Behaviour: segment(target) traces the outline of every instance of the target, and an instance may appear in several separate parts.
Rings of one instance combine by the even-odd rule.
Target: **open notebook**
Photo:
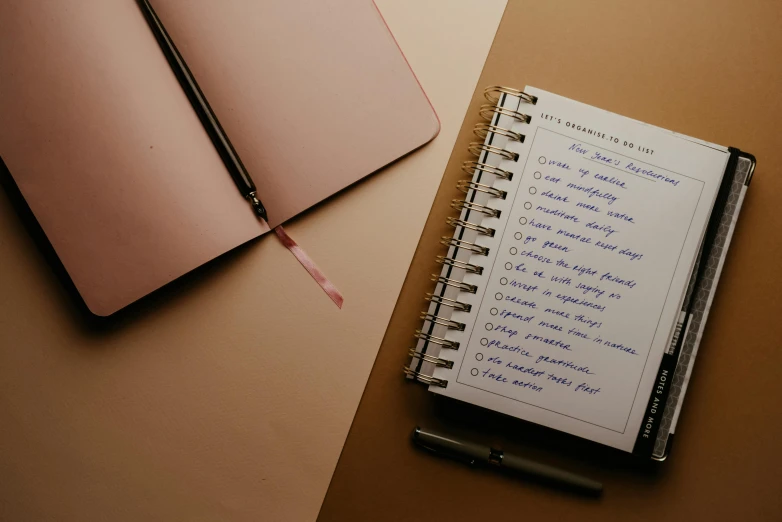
[[[202,264],[267,231],[242,198],[176,78],[136,2],[129,0],[5,1],[0,24],[0,156],[88,308],[97,315],[110,314]],[[268,0],[264,1],[152,0],[154,6],[256,184],[272,228],[430,140],[440,128],[436,116],[372,0]]]
[[[432,391],[644,456],[664,457],[717,281],[754,164],[752,156],[655,127],[530,87],[522,91],[494,86],[485,92],[491,102],[480,109],[487,122],[476,125],[474,132],[485,140],[469,145],[477,160],[465,162],[463,169],[472,178],[458,183],[466,197],[451,204],[460,214],[447,220],[456,230],[441,240],[449,250],[437,260],[442,264],[424,319],[406,374],[429,384]]]

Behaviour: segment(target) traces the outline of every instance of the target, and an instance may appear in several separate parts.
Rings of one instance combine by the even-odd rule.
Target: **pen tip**
[[[256,208],[256,212],[259,217],[265,221],[268,222],[268,216],[266,211],[265,208],[261,207],[260,208]]]
[[[256,196],[254,192],[247,196],[247,198],[250,202],[252,206],[254,211],[259,218],[268,223],[268,217],[267,212],[265,208],[261,202]]]

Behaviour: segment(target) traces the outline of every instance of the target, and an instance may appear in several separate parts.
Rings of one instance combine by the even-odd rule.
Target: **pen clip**
[[[420,447],[436,455],[444,457],[464,463],[473,466],[476,464],[476,459],[466,455],[452,451],[448,451],[438,447],[432,446],[421,441],[420,439],[414,438],[414,442]]]

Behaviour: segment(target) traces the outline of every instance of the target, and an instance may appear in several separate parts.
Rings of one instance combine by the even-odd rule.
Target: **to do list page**
[[[480,244],[489,248],[489,256],[473,256],[471,261],[484,267],[482,275],[468,274],[466,281],[479,286],[480,292],[459,299],[472,305],[464,332],[449,332],[449,338],[461,341],[453,369],[438,369],[434,376],[449,380],[449,386],[434,391],[630,451],[637,437],[663,353],[667,348],[728,157],[727,150],[607,112],[530,87],[525,92],[538,96],[537,105],[521,104],[515,99],[503,102],[531,116],[531,123],[515,123],[512,130],[526,135],[523,143],[509,142],[504,148],[519,155],[517,161],[503,160],[499,167],[514,173],[512,180],[498,180],[494,186],[508,192],[506,199],[492,199],[489,205],[501,211],[499,218],[484,218],[483,224],[498,230],[494,238],[481,238]]]

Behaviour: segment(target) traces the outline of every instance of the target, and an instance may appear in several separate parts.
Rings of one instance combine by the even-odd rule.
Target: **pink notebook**
[[[219,255],[267,232],[238,191],[168,64],[136,2],[126,0],[13,0],[5,3],[0,32],[0,156],[90,312],[107,316]],[[256,184],[274,227],[432,139],[439,131],[438,119],[372,0],[224,0],[152,0],[153,5],[179,49]]]

